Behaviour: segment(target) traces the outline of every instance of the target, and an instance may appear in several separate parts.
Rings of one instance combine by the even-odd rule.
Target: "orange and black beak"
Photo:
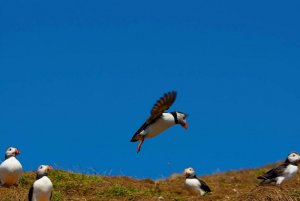
[[[182,127],[186,129],[188,129],[188,123],[186,122],[183,124],[181,124]]]
[[[15,155],[19,155],[20,153],[21,152],[17,149],[16,148]]]
[[[47,168],[47,173],[51,171],[53,169],[52,166],[49,165]]]
[[[189,176],[189,174],[185,169],[182,174],[187,177]]]

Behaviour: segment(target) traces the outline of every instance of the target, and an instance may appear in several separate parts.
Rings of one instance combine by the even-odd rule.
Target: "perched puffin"
[[[47,165],[40,165],[37,170],[36,179],[36,180],[31,187],[29,191],[28,197],[29,201],[50,201],[52,196],[53,186],[52,182],[51,181],[48,177],[48,171],[49,173],[52,169],[52,167]]]
[[[201,196],[205,195],[206,193],[211,192],[211,190],[207,184],[202,180],[198,178],[197,177],[193,168],[191,167],[185,169],[183,174],[184,174],[186,178],[185,181],[185,187],[192,189],[199,192]]]
[[[18,186],[19,179],[22,173],[22,166],[18,160],[17,161],[16,156],[20,154],[20,152],[17,148],[11,147],[9,147],[6,151],[5,156],[5,160],[1,163],[0,168],[0,177],[1,185],[4,186],[11,186],[13,185]]]
[[[276,185],[280,185],[285,179],[289,179],[295,175],[297,173],[298,169],[298,164],[300,161],[300,156],[297,152],[293,152],[289,154],[284,163],[270,170],[264,174],[256,178],[258,179],[262,179],[263,180],[259,183],[261,184],[276,183]]]
[[[180,112],[165,112],[174,102],[176,98],[177,93],[174,91],[170,91],[172,92],[165,93],[164,96],[159,99],[152,108],[150,116],[145,122],[137,131],[133,136],[131,140],[131,142],[135,142],[139,140],[138,149],[137,147],[137,152],[139,152],[143,143],[146,138],[149,138],[154,137],[159,134],[176,124],[180,124],[183,128],[187,129],[188,125],[186,120],[187,114]]]

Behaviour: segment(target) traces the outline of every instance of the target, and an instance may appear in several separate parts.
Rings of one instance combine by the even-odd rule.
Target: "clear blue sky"
[[[87,172],[97,172],[103,174],[158,178],[165,177],[175,172],[181,172],[186,166],[193,166],[199,175],[235,169],[255,167],[283,159],[292,150],[300,151],[300,89],[300,24],[299,1],[284,2],[280,1],[186,1],[104,1],[18,1],[2,1],[0,7],[0,151],[4,153],[7,146],[17,146],[21,151],[20,160],[26,170],[32,170],[41,164],[55,164],[63,169]],[[136,143],[129,142],[133,134],[148,116],[152,106],[161,95],[170,90],[177,90],[178,97],[171,109],[188,113],[189,128],[187,132],[179,126],[173,127],[158,137],[145,141],[140,154],[136,154]]]

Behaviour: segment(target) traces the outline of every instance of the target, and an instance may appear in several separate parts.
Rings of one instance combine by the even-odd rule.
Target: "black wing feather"
[[[172,91],[167,93],[166,93],[156,102],[152,108],[150,117],[149,117],[147,121],[150,122],[154,121],[153,120],[158,118],[164,111],[169,109],[169,108],[174,102],[176,98],[177,94],[177,92],[176,91]]]
[[[285,167],[286,168],[288,164],[287,163],[283,163],[283,164],[277,167],[270,170],[264,174],[256,178],[260,179],[267,180],[271,179],[270,180],[275,178],[281,175],[283,175],[281,174],[285,171]]]
[[[33,185],[32,185],[29,191],[28,196],[28,200],[31,201],[32,201],[33,193]]]
[[[200,188],[206,192],[211,192],[211,190],[209,186],[202,180],[198,178],[198,180],[199,180],[201,184]]]

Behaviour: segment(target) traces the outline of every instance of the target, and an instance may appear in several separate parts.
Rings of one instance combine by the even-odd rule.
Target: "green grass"
[[[99,196],[102,197],[111,197],[118,196],[116,197],[125,196],[132,196],[138,193],[139,191],[137,189],[123,186],[118,184],[117,184],[104,191],[99,193]]]
[[[54,180],[55,180],[54,187],[55,188],[62,188],[66,189],[67,188],[71,188],[75,186],[85,186],[97,184],[97,185],[103,182],[103,178],[99,176],[88,175],[84,174],[72,173],[66,171],[62,171],[54,170],[48,176]]]
[[[300,201],[300,191],[292,191],[294,192],[290,192],[290,195],[299,199]]]
[[[103,198],[104,197],[108,198],[113,197],[149,197],[153,196],[160,197],[158,196],[168,197],[170,194],[167,192],[160,192],[155,189],[156,188],[146,189],[146,190],[130,187],[123,186],[119,184],[117,184],[110,187],[110,188],[98,193],[98,196]]]
[[[52,195],[52,197],[51,201],[62,201],[63,200],[63,196],[61,192],[59,191],[54,191]]]

